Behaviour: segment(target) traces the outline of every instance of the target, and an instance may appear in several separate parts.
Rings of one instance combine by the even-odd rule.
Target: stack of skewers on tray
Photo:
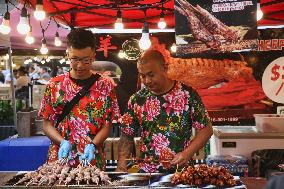
[[[99,185],[104,184],[106,185],[111,183],[110,179],[106,173],[95,166],[88,164],[88,166],[84,166],[81,164],[74,168],[69,165],[67,159],[62,159],[64,160],[60,160],[50,163],[46,163],[38,168],[36,171],[26,173],[23,178],[20,179],[15,185],[22,185],[29,186],[33,185],[40,186],[69,185],[81,185],[86,184]]]

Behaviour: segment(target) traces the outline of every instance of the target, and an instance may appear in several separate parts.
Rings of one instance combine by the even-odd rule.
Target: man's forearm
[[[122,170],[127,171],[127,167],[126,160],[128,158],[130,158],[132,150],[134,147],[134,140],[129,140],[129,138],[125,135],[122,132],[120,139],[118,143],[119,148],[118,149],[118,163],[117,167]]]
[[[51,122],[48,120],[44,120],[43,126],[43,130],[46,135],[50,138],[52,142],[58,145],[60,145],[61,141],[64,139],[59,133],[56,129],[56,128],[52,126]]]
[[[210,124],[209,126],[205,128],[198,132],[194,138],[191,142],[189,146],[184,150],[188,155],[190,158],[193,157],[196,152],[200,149],[205,146],[206,142],[207,143],[211,136],[213,132],[212,125]]]

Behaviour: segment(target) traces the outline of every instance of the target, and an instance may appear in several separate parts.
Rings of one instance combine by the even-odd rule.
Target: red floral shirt
[[[202,129],[209,125],[210,121],[206,110],[198,94],[191,88],[185,86],[177,82],[173,88],[168,93],[161,95],[155,95],[145,87],[143,88],[131,97],[128,103],[128,111],[121,118],[121,131],[128,136],[132,138],[140,129],[141,133],[141,158],[148,162],[153,160],[153,164],[145,163],[139,165],[141,169],[146,172],[150,172],[163,171],[163,165],[159,163],[160,158],[165,155],[165,153],[175,154],[184,150],[190,143],[190,138],[192,134],[192,126],[198,130]]]
[[[114,86],[110,80],[101,76],[92,86],[84,97],[76,104],[68,115],[60,123],[56,129],[62,136],[72,144],[72,148],[71,152],[73,160],[71,163],[78,163],[78,156],[82,154],[86,144],[90,143],[103,126],[109,126],[113,123],[115,123],[120,115],[116,96]],[[57,117],[61,112],[66,102],[69,101],[81,90],[82,86],[78,85],[70,79],[70,73],[66,73],[51,79],[47,85],[45,93],[41,103],[41,107],[38,114],[45,119],[50,121],[52,125],[55,125]],[[105,165],[104,156],[102,146],[98,148],[99,154],[96,154],[95,160],[92,163],[103,169]],[[48,162],[54,161],[58,159],[57,154],[59,149],[58,145],[51,143],[49,150],[48,157]]]

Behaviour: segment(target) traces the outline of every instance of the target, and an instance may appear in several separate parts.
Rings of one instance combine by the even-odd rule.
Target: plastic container
[[[256,125],[256,129],[261,132],[283,132],[284,134],[284,115],[282,114],[254,114]]]
[[[47,159],[47,154],[50,143],[50,140],[45,136],[39,136],[41,137],[18,138],[9,138],[0,142],[0,171],[32,171],[37,169],[41,165],[45,163]]]

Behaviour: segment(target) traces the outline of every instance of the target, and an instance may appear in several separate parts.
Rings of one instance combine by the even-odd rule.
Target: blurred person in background
[[[46,81],[49,81],[51,78],[50,74],[48,72],[48,68],[46,67],[42,67],[41,70],[40,74],[40,78]]]
[[[34,66],[30,66],[32,67],[29,67],[29,76],[32,81],[34,80],[38,80],[40,78],[39,73],[35,70]]]

